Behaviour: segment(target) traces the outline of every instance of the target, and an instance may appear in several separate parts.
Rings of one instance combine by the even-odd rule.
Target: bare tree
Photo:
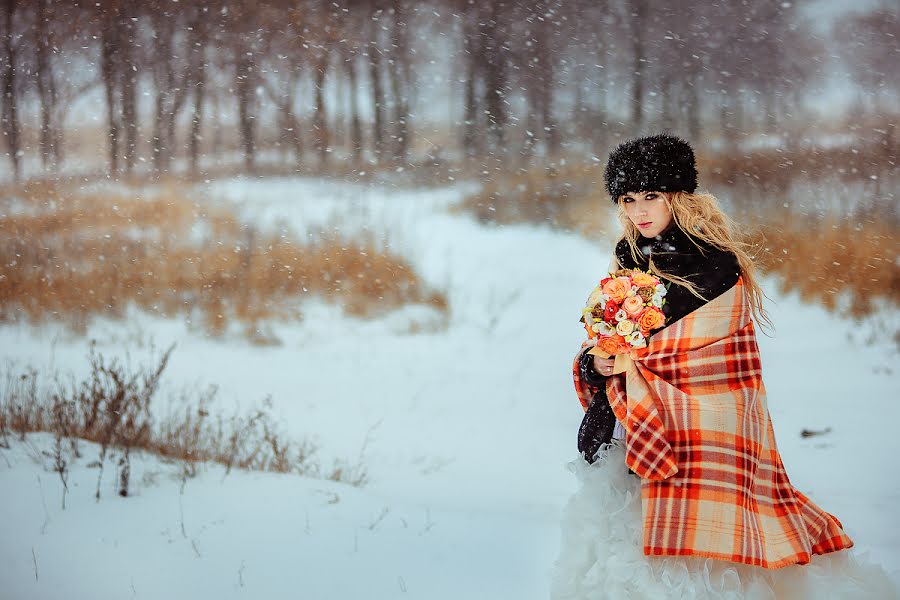
[[[256,152],[256,125],[257,102],[255,91],[258,77],[257,68],[258,32],[256,7],[245,0],[228,5],[230,13],[229,28],[232,38],[232,55],[234,63],[234,86],[238,112],[238,124],[246,171],[252,174],[255,170]]]
[[[483,139],[478,133],[481,129],[481,116],[485,113],[481,108],[482,94],[478,94],[478,88],[482,85],[483,75],[481,59],[484,53],[484,43],[480,34],[479,19],[479,12],[476,6],[463,2],[462,11],[463,24],[462,28],[463,46],[463,55],[465,75],[464,86],[464,119],[462,131],[462,145],[465,156],[470,160],[482,154],[483,148]]]
[[[505,153],[506,129],[508,119],[507,96],[509,92],[508,79],[509,52],[507,15],[508,7],[503,3],[492,2],[480,5],[479,32],[483,42],[481,55],[483,74],[483,93],[484,109],[487,116],[487,133],[490,144],[489,151],[495,158],[502,158]]]
[[[16,181],[21,178],[21,164],[20,129],[18,111],[18,89],[16,75],[18,48],[16,37],[15,19],[17,8],[17,0],[4,0],[2,17],[3,23],[3,50],[4,56],[1,86],[3,103],[2,108],[2,118],[9,156],[13,166],[13,174]]]
[[[408,8],[404,0],[392,0],[391,44],[390,49],[389,70],[394,111],[395,139],[393,157],[394,161],[401,164],[408,162],[410,127],[410,96],[412,92],[412,61],[410,53],[409,40]]]
[[[647,62],[645,48],[647,35],[649,11],[646,0],[626,0],[625,8],[629,16],[631,44],[632,48],[632,70],[631,123],[635,129],[640,130],[644,122],[645,83]]]
[[[891,98],[896,101],[900,95],[900,11],[895,4],[885,4],[873,12],[854,16],[837,24],[835,28],[835,35],[840,43],[841,57],[846,64],[853,79],[863,88],[865,95],[873,100],[875,109],[888,107]]]
[[[36,12],[36,73],[39,100],[41,108],[40,113],[40,146],[42,163],[45,169],[50,165],[58,166],[60,155],[58,147],[59,141],[53,117],[56,111],[58,97],[54,75],[51,63],[51,49],[56,43],[51,34],[51,16],[47,8],[47,0],[37,0],[35,8]]]
[[[189,9],[188,26],[189,34],[188,57],[189,61],[187,83],[192,94],[193,104],[191,111],[191,120],[188,149],[191,174],[195,177],[199,174],[199,162],[201,131],[203,121],[207,82],[206,73],[207,69],[206,62],[207,47],[209,39],[209,10],[211,2],[207,0],[199,0]],[[213,14],[222,14],[217,11]]]

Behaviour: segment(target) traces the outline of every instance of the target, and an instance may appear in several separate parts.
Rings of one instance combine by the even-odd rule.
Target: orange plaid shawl
[[[607,378],[607,396],[616,416],[626,429],[626,465],[642,478],[643,548],[644,555],[696,555],[772,568],[809,563],[812,554],[823,554],[854,546],[837,518],[821,509],[791,485],[778,452],[767,407],[758,348],[742,278],[731,289],[650,337],[646,348],[632,350],[633,365],[623,374]],[[573,368],[577,393],[585,410],[592,390],[579,379],[577,357]]]

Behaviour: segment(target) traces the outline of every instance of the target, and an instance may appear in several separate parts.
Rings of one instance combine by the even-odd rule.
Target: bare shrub
[[[0,422],[7,424],[24,439],[27,432],[45,431],[53,433],[55,442],[51,457],[53,470],[58,473],[66,491],[70,457],[79,457],[75,441],[81,439],[99,444],[98,477],[95,498],[99,500],[104,466],[110,453],[117,451],[116,489],[119,496],[128,496],[131,477],[131,456],[134,451],[143,451],[182,462],[184,472],[191,476],[196,475],[196,464],[213,461],[226,467],[226,475],[234,469],[289,473],[338,481],[361,487],[367,480],[362,452],[356,464],[337,460],[331,469],[323,469],[316,459],[317,446],[307,440],[294,440],[287,437],[272,414],[273,404],[269,396],[247,413],[224,417],[221,413],[211,414],[209,407],[214,401],[218,388],[211,385],[194,400],[183,393],[178,399],[178,408],[159,419],[153,399],[158,390],[162,374],[175,347],[169,347],[152,367],[139,367],[132,372],[116,360],[106,360],[92,342],[89,353],[90,372],[84,380],[63,384],[58,375],[53,375],[58,391],[51,394],[43,386],[36,370],[29,367],[20,375],[8,366],[0,406]],[[71,449],[66,451],[65,440],[70,441]]]
[[[54,437],[54,443],[52,456],[53,462],[52,468],[59,476],[63,487],[62,504],[62,509],[65,510],[65,503],[68,490],[68,469],[69,463],[64,441],[73,435],[74,409],[72,402],[57,394],[53,394],[51,402],[51,420]]]

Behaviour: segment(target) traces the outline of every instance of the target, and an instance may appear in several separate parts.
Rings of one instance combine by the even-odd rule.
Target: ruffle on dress
[[[900,591],[883,567],[854,549],[813,556],[808,564],[772,569],[697,556],[644,556],[642,549],[641,480],[626,469],[624,442],[615,439],[608,445],[604,445],[592,465],[580,457],[567,465],[579,480],[579,488],[565,507],[561,525],[561,550],[552,572],[551,600],[634,600],[638,599],[727,600],[746,599],[759,600],[886,599],[900,599]]]

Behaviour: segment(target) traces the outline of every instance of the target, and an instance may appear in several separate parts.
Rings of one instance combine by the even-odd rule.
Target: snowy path
[[[569,365],[582,337],[576,311],[608,260],[609,247],[597,247],[576,236],[528,226],[489,228],[443,210],[461,190],[406,192],[284,179],[265,183],[230,182],[216,188],[242,204],[247,218],[270,226],[282,219],[300,232],[340,223],[342,233],[365,229],[384,233],[392,248],[408,257],[429,282],[448,288],[452,316],[448,329],[409,335],[412,322],[427,330],[440,316],[422,307],[408,307],[382,320],[350,321],[332,307],[310,301],[304,322],[275,328],[283,346],[257,349],[237,339],[214,342],[186,330],[183,324],[134,315],[128,323],[98,322],[89,331],[106,353],[130,352],[139,361],[150,339],[162,347],[179,342],[166,373],[169,385],[218,383],[223,409],[255,403],[269,393],[286,429],[298,436],[313,434],[327,456],[355,458],[363,448],[372,483],[360,490],[334,483],[265,474],[232,474],[223,481],[215,467],[188,482],[183,499],[188,540],[180,534],[178,481],[165,476],[140,486],[140,496],[125,501],[108,495],[96,506],[93,501],[94,470],[82,469],[85,483],[72,491],[66,512],[59,511],[59,481],[32,465],[21,447],[2,452],[13,466],[0,459],[0,531],[0,577],[18,597],[73,597],[92,589],[90,597],[212,597],[395,598],[545,598],[558,542],[559,512],[576,484],[564,465],[575,457],[574,439],[581,413],[571,385]],[[778,297],[773,282],[765,282],[767,293],[779,302],[769,310],[778,329],[777,338],[760,337],[765,379],[779,447],[794,485],[841,519],[860,550],[870,550],[900,580],[900,532],[888,526],[900,501],[900,482],[890,477],[900,445],[894,424],[900,421],[898,394],[897,356],[887,346],[867,348],[846,339],[851,326],[793,297]],[[5,357],[38,367],[49,364],[79,373],[86,369],[86,340],[60,337],[52,325],[39,332],[11,327],[0,329]],[[802,439],[800,429],[832,427],[828,435]],[[43,534],[42,488],[50,519]],[[38,557],[40,580],[34,582],[32,547]],[[172,469],[148,460],[148,470]]]

